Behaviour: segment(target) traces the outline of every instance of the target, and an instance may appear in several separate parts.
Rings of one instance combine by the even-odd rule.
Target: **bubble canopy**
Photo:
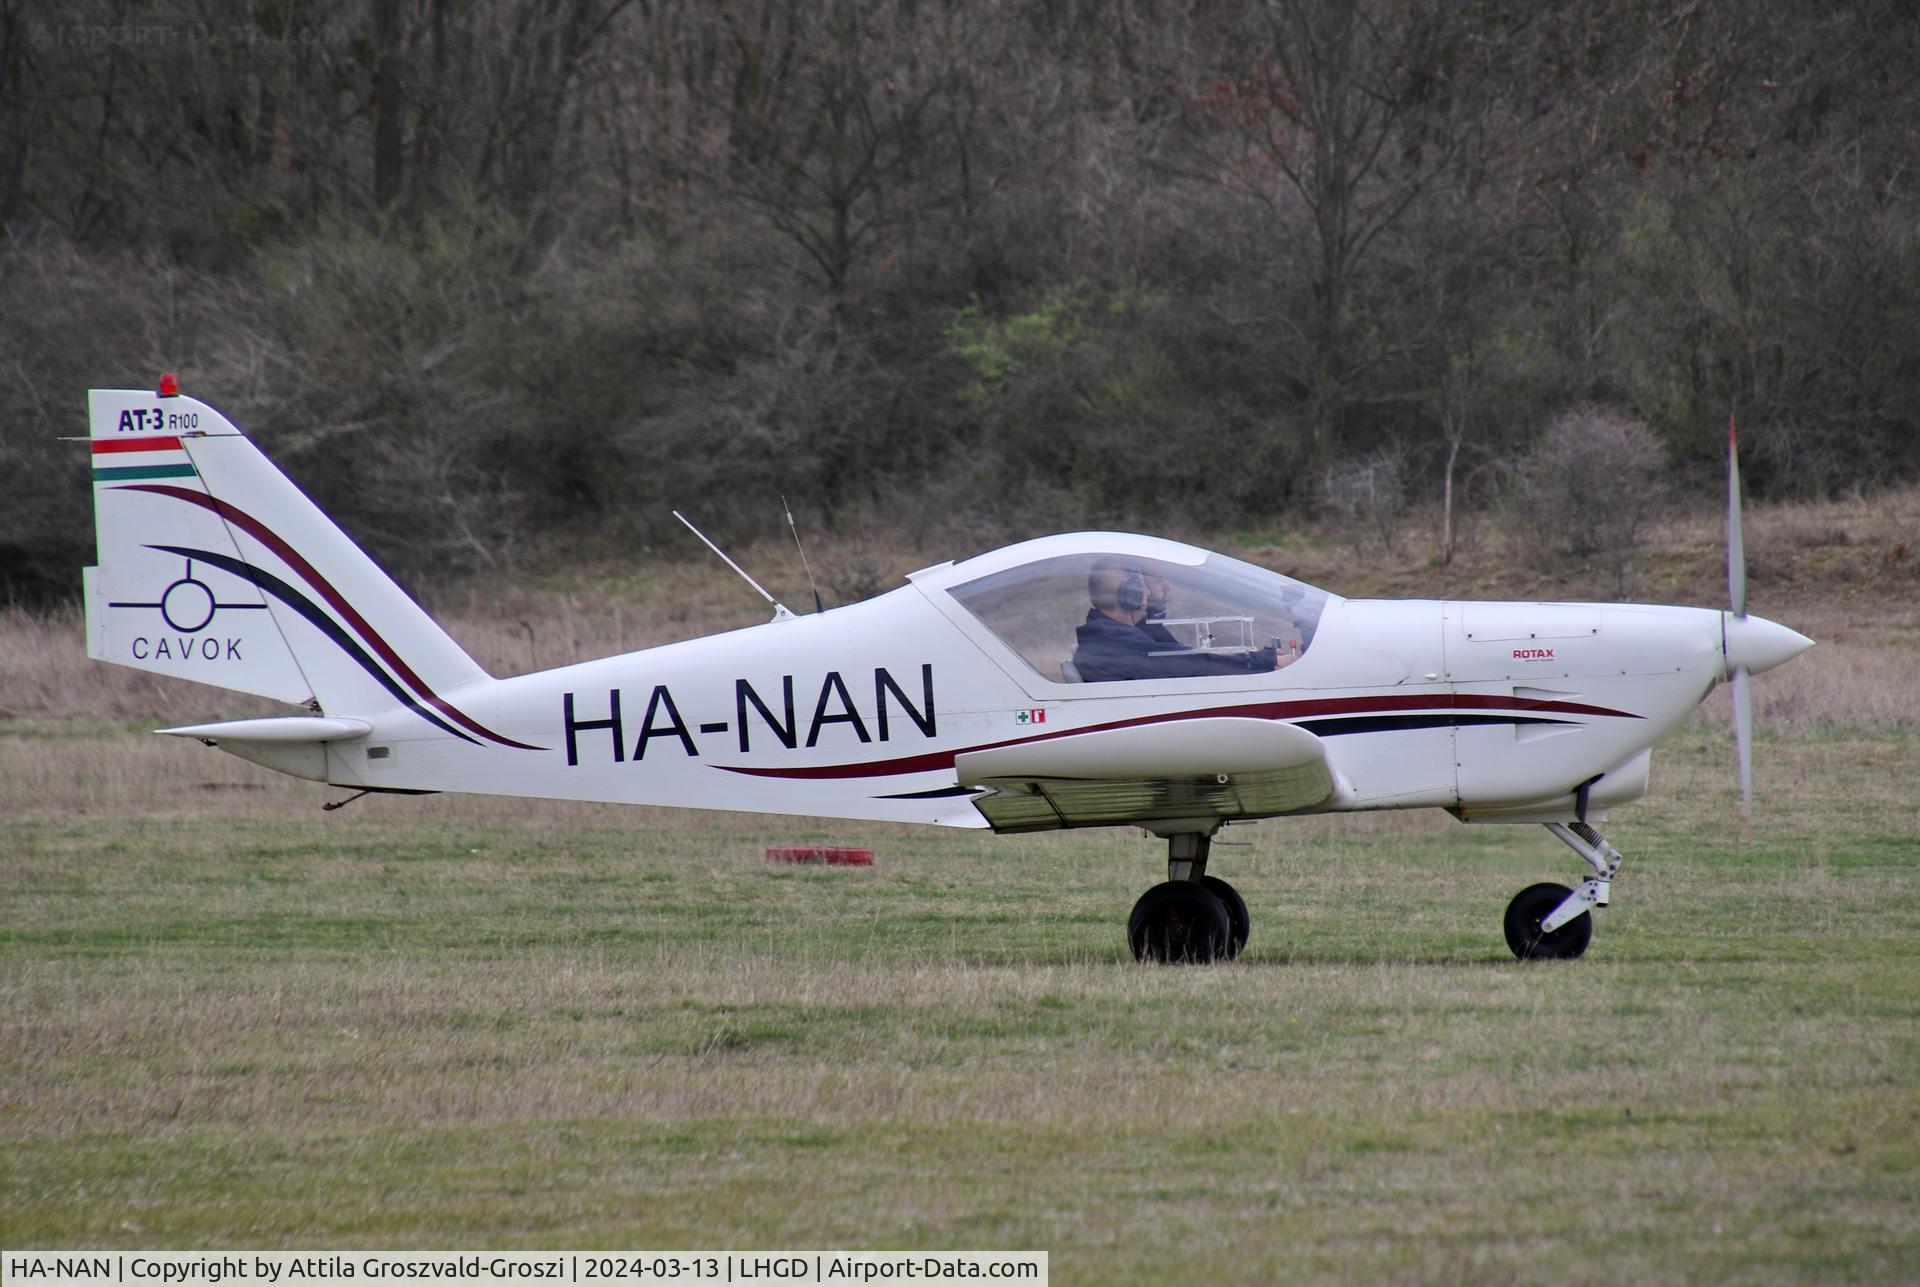
[[[1197,547],[1152,538],[1112,533],[1086,533],[1032,541],[942,569],[946,592],[1040,677],[1057,682],[1193,677],[1273,670],[1309,649],[1321,615],[1334,596],[1294,578]],[[1121,676],[1092,670],[1083,676],[1074,661],[1087,662],[1084,643],[1093,629],[1105,631],[1149,630],[1152,642],[1139,650],[1153,659],[1150,674]]]

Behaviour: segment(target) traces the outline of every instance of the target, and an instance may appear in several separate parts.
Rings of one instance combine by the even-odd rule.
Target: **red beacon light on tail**
[[[158,396],[165,398],[178,396],[178,382],[176,376],[172,373],[163,373],[159,379],[158,388]]]

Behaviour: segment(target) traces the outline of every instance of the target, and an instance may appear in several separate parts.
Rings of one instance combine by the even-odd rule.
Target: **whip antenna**
[[[786,518],[803,562],[803,569],[806,571],[816,604],[816,613],[824,613],[824,608],[819,590],[797,531],[797,527],[786,498],[783,494],[781,498]]]
[[[731,569],[743,579],[775,609],[775,620],[790,619],[795,615],[782,604],[703,533],[688,519],[675,509],[672,515],[680,521]]]

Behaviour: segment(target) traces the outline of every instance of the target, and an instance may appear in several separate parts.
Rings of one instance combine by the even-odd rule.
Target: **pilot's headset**
[[[1115,602],[1119,610],[1130,614],[1144,610],[1147,605],[1147,587],[1143,576],[1138,569],[1131,569],[1115,590]]]

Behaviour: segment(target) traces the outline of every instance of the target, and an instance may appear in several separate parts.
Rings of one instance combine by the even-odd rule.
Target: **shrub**
[[[1411,476],[1409,453],[1398,445],[1388,445],[1361,457],[1335,463],[1323,471],[1317,483],[1317,497],[1323,515],[1362,551],[1370,544],[1393,552],[1398,526],[1408,507]]]
[[[1511,531],[1520,535],[1520,554],[1544,569],[1582,561],[1608,569],[1614,576],[1616,593],[1625,595],[1628,565],[1647,523],[1667,505],[1666,463],[1658,439],[1640,422],[1614,409],[1589,405],[1570,410],[1555,419],[1513,473],[1502,506]]]

